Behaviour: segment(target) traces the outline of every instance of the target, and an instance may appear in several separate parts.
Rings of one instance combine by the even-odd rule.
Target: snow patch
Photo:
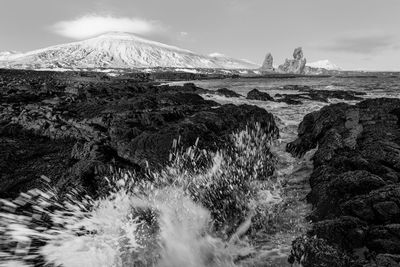
[[[199,73],[199,71],[195,69],[179,68],[174,70],[180,72],[193,73]]]
[[[227,57],[225,55],[217,52],[209,54],[209,57]]]
[[[314,68],[322,68],[328,70],[340,70],[342,69],[338,66],[334,64],[328,60],[321,60],[319,61],[308,63],[305,65]]]

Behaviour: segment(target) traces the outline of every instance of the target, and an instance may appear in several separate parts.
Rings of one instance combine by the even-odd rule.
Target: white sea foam
[[[263,162],[268,159],[265,147],[270,141],[270,137],[261,131],[258,125],[254,130],[249,128],[231,135],[237,150],[232,158],[225,151],[209,154],[205,154],[195,146],[185,150],[177,149],[172,153],[171,164],[160,173],[153,173],[153,182],[138,179],[135,174],[121,170],[113,172],[113,176],[105,177],[110,186],[110,193],[105,197],[95,200],[72,191],[63,202],[59,201],[55,191],[44,192],[35,190],[25,193],[13,201],[3,201],[0,225],[0,245],[9,249],[0,255],[0,260],[4,266],[13,266],[20,263],[30,266],[30,262],[43,259],[46,263],[69,267],[80,266],[158,266],[166,267],[183,266],[193,267],[212,266],[236,266],[235,262],[238,257],[247,257],[255,252],[248,242],[242,238],[252,224],[252,218],[257,214],[266,214],[282,201],[279,184],[272,181],[259,182]],[[245,215],[244,220],[236,228],[231,225],[225,225],[235,231],[226,237],[222,228],[217,231],[211,212],[198,199],[208,201],[213,199],[221,192],[212,189],[220,184],[234,196],[250,187],[249,195],[243,196],[235,201],[244,208],[243,215],[236,214],[233,220]],[[210,165],[205,169],[196,167],[199,157],[211,157]],[[23,215],[18,215],[17,208],[33,205],[34,209]],[[239,180],[243,181],[239,184],[230,183]],[[248,164],[252,164],[252,169],[248,169]],[[228,219],[223,213],[221,218]]]

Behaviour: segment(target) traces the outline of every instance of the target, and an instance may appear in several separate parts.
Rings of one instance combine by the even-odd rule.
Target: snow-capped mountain
[[[314,68],[320,68],[328,70],[336,70],[338,71],[342,69],[328,60],[320,60],[315,62],[307,63],[306,66]]]
[[[188,50],[153,41],[128,33],[112,32],[87,40],[54,46],[26,53],[20,54],[10,57],[0,58],[0,66],[23,68],[45,69],[52,68],[72,69],[81,68],[141,68],[164,67],[187,68],[211,68],[234,69],[254,69],[260,67],[256,64],[223,56],[214,57],[198,54]]]

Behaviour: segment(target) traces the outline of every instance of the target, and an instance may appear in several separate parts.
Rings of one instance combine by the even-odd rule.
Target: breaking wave
[[[257,124],[231,135],[231,145],[214,152],[206,151],[198,148],[197,143],[186,149],[182,148],[178,139],[174,143],[170,156],[170,163],[160,171],[148,171],[145,178],[135,173],[110,167],[110,175],[103,178],[107,181],[109,195],[96,200],[82,192],[72,191],[62,197],[56,190],[51,188],[47,191],[33,190],[22,194],[13,201],[1,200],[0,211],[0,266],[32,266],[36,265],[57,266],[202,266],[239,266],[241,260],[252,256],[256,252],[251,237],[255,233],[263,230],[279,208],[284,205],[281,183],[274,173],[275,159],[270,149],[272,137]]]

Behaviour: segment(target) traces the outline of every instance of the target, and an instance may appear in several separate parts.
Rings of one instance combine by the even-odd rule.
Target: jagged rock
[[[288,94],[276,94],[274,97],[276,102],[283,102],[289,105],[301,105],[303,102],[299,100],[297,96],[293,97],[292,95]]]
[[[303,236],[298,238],[292,242],[292,247],[291,254],[289,257],[289,264],[298,263],[302,266],[307,267],[321,266],[322,267],[336,267],[353,266],[352,263],[351,258],[342,251],[332,246],[322,238],[312,237]]]
[[[220,105],[213,101],[206,100],[198,94],[217,92],[200,88],[192,83],[176,86],[161,85],[142,81],[143,77],[139,75],[140,83],[133,78],[125,79],[106,79],[87,73],[85,79],[81,79],[81,74],[0,70],[0,84],[5,84],[6,90],[0,90],[0,172],[0,197],[12,197],[20,192],[35,188],[47,187],[39,177],[43,175],[50,177],[51,185],[56,187],[61,195],[71,188],[82,189],[94,196],[101,195],[106,188],[104,176],[108,175],[111,165],[117,168],[129,169],[143,175],[148,164],[152,167],[157,168],[168,162],[170,152],[174,140],[180,138],[182,148],[194,145],[199,136],[198,147],[206,149],[215,150],[229,144],[231,132],[243,129],[250,123],[259,123],[262,128],[273,137],[277,137],[279,133],[273,115],[261,108],[254,106]],[[218,92],[231,96],[239,96],[226,89]],[[17,87],[10,84],[29,84],[29,92],[26,86]]]
[[[400,265],[400,256],[396,255],[386,254],[378,254],[375,259],[376,265],[373,267],[399,267]]]
[[[364,222],[354,217],[347,216],[343,216],[338,218],[316,222],[309,233],[312,236],[317,236],[326,240],[331,244],[337,245],[346,250],[363,247],[364,243],[367,233],[367,224]]]
[[[396,254],[400,260],[400,231],[399,224],[389,224],[382,226],[373,226],[368,232],[368,238],[367,247],[379,253]]]
[[[296,60],[301,60],[303,57],[303,52],[301,47],[298,47],[297,49],[296,47],[293,53],[293,58]]]
[[[351,199],[343,203],[341,207],[344,213],[350,214],[361,219],[370,223],[378,224],[381,223],[395,223],[400,222],[400,211],[399,207],[400,191],[400,185],[387,185],[387,186],[374,190],[365,195],[358,196]]]
[[[243,96],[233,91],[226,88],[221,88],[216,91],[216,92],[218,95],[222,95],[226,97],[240,97]]]
[[[314,155],[314,170],[310,178],[311,191],[307,198],[313,205],[314,209],[310,218],[314,223],[314,232],[309,233],[326,239],[332,244],[336,244],[350,252],[354,248],[366,246],[371,254],[394,254],[394,258],[390,257],[376,258],[376,262],[392,262],[388,265],[398,263],[393,259],[400,256],[400,234],[398,225],[400,221],[400,132],[399,117],[400,99],[382,98],[365,100],[355,105],[339,104],[327,106],[318,111],[306,115],[298,128],[298,139],[288,144],[287,150],[296,155],[302,155],[307,151],[318,146],[318,149]],[[323,230],[329,227],[335,229],[339,226],[340,231],[330,236],[330,230]],[[342,238],[353,236],[354,243]],[[351,223],[345,223],[348,215],[352,217]],[[376,266],[374,262],[370,262],[371,266]]]
[[[300,100],[298,101],[307,100],[311,100],[328,103],[329,99],[336,98],[334,99],[353,100],[360,100],[364,99],[360,96],[366,95],[366,93],[348,90],[328,90],[314,89],[308,86],[292,85],[285,85],[282,89],[289,90],[294,90],[299,92],[296,94],[280,94],[280,97],[285,97],[294,100]]]
[[[311,87],[307,85],[300,85],[294,84],[290,84],[288,85],[284,85],[283,88],[285,90],[292,90],[303,91],[307,91],[311,90]]]
[[[298,74],[305,74],[306,59],[304,58],[303,57],[303,52],[301,47],[295,49],[293,55],[293,59],[286,59],[284,64],[283,64],[278,67],[278,71],[283,73]]]
[[[16,197],[19,192],[24,192],[34,188],[39,188],[47,183],[40,177],[45,176],[50,179],[50,185],[54,185],[65,176],[68,171],[69,158],[74,142],[73,140],[52,140],[46,137],[38,136],[16,124],[9,124],[0,126],[0,198],[12,197]]]
[[[158,164],[165,163],[168,158],[169,152],[174,140],[180,138],[181,143],[187,146],[193,145],[198,137],[201,136],[198,146],[212,150],[216,149],[216,142],[220,144],[228,142],[227,136],[235,129],[243,129],[250,122],[260,122],[262,127],[275,136],[279,133],[272,115],[262,109],[253,106],[243,105],[239,106],[231,105],[225,105],[216,109],[212,109],[201,111],[182,121],[177,121],[171,124],[166,124],[162,127],[156,130],[148,130],[142,132],[134,138],[131,137],[125,140],[112,140],[119,156],[136,164],[144,166],[148,163],[153,166]]]
[[[274,101],[273,97],[271,97],[268,93],[259,91],[258,89],[254,89],[249,92],[248,93],[246,99],[253,100],[270,101]]]
[[[271,53],[268,53],[265,58],[262,66],[260,69],[262,72],[272,72],[274,70],[273,65],[273,57]]]

